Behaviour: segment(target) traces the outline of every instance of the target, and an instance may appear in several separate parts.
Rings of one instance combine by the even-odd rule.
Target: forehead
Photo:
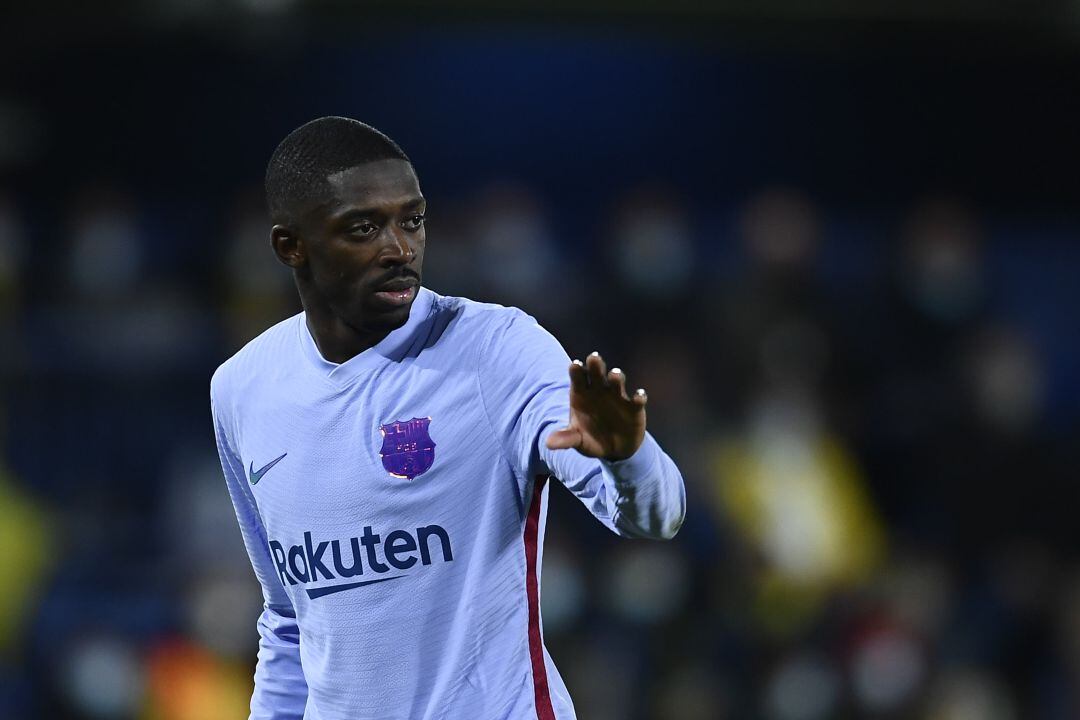
[[[410,163],[403,160],[391,159],[370,162],[331,174],[327,178],[331,191],[327,209],[332,213],[353,208],[376,208],[402,205],[422,197],[416,175]]]

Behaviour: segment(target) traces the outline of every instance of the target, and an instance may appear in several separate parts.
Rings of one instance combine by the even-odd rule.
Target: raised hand
[[[647,393],[642,389],[636,390],[632,397],[627,395],[625,374],[618,368],[607,370],[605,360],[596,352],[592,352],[585,361],[575,360],[570,364],[570,416],[568,426],[550,433],[546,443],[549,449],[574,449],[586,456],[614,461],[630,457],[643,442],[646,426]]]

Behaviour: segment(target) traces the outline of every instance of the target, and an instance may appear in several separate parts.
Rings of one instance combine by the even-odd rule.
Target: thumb
[[[571,428],[566,428],[552,432],[548,437],[546,441],[546,446],[550,449],[554,450],[563,449],[573,449],[579,447],[582,441],[582,437],[579,430]]]

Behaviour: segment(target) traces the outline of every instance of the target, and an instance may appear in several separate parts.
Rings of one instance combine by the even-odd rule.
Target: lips
[[[418,284],[416,280],[407,278],[401,278],[389,281],[375,288],[377,292],[398,292],[413,288]]]
[[[389,282],[382,285],[375,291],[374,297],[387,306],[397,307],[408,305],[415,298],[417,282],[403,279]]]

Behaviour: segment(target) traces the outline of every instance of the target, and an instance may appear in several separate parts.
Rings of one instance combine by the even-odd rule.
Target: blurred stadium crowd
[[[818,199],[812,186],[787,182],[701,200],[659,171],[606,188],[607,201],[568,220],[548,176],[446,181],[469,170],[455,166],[426,188],[430,204],[425,284],[436,291],[523,307],[557,336],[573,357],[599,349],[650,394],[649,427],[684,471],[690,498],[687,522],[673,543],[628,542],[608,534],[564,491],[553,490],[544,562],[543,608],[546,638],[584,720],[661,720],[885,718],[1020,720],[1080,717],[1080,567],[1077,563],[1078,374],[1076,368],[1080,216],[998,207],[945,192],[857,207]],[[0,607],[0,718],[211,720],[246,717],[261,600],[232,515],[209,429],[208,379],[215,366],[266,326],[298,310],[291,276],[271,255],[258,183],[207,179],[218,202],[210,221],[166,210],[170,188],[141,187],[137,170],[67,187],[60,199],[48,197],[48,184],[0,189]],[[425,179],[426,156],[400,137]],[[268,157],[271,147],[252,142],[250,158]],[[265,136],[280,136],[296,123],[277,122]]]

